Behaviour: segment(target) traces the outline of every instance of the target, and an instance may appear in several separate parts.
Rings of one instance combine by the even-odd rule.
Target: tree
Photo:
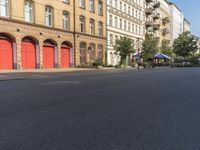
[[[118,51],[121,58],[120,63],[120,65],[125,64],[126,59],[128,55],[134,53],[134,44],[133,40],[127,37],[121,37],[121,38],[116,40],[115,42],[114,49],[117,53]]]
[[[190,32],[185,32],[181,34],[180,34],[178,38],[174,40],[174,44],[173,45],[174,49],[173,49],[175,54],[178,56],[186,58],[191,56],[195,54],[195,53],[198,49],[197,43],[193,35],[190,34]]]
[[[147,36],[143,42],[142,44],[142,48],[143,52],[142,51],[142,56],[144,60],[153,59],[154,55],[158,52],[158,40],[155,38],[151,36]]]
[[[170,41],[168,40],[163,40],[160,48],[162,53],[167,55],[171,57],[173,56],[173,49],[171,45],[170,47]]]

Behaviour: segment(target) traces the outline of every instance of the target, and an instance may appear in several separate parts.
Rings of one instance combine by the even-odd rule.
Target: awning
[[[154,57],[154,59],[172,59],[170,57],[162,53],[157,53]]]

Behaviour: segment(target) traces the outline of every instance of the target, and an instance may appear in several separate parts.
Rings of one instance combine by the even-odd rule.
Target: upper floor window
[[[85,0],[79,0],[79,7],[84,8],[85,8]]]
[[[102,37],[103,35],[103,24],[104,23],[100,22],[98,24],[98,35]]]
[[[69,25],[70,27],[69,22],[69,13],[67,12],[63,12],[63,29],[65,30],[69,30]]]
[[[63,2],[69,4],[69,0],[63,0]]]
[[[84,16],[80,16],[79,20],[80,26],[80,32],[85,32],[85,17]]]
[[[115,0],[115,8],[118,8],[118,0]]]
[[[25,0],[24,9],[24,13],[25,21],[29,22],[33,22],[33,2],[29,0]]]
[[[103,15],[103,2],[100,0],[99,0],[98,7],[98,13],[99,15]]]
[[[93,12],[95,11],[94,4],[94,0],[90,0],[89,3],[89,9],[92,13]]]
[[[95,33],[95,23],[93,19],[90,19],[90,24],[89,22],[90,27],[89,25],[90,33],[90,34],[94,35]]]
[[[109,25],[112,26],[113,26],[113,18],[111,14],[109,17]]]
[[[8,0],[0,0],[0,16],[8,17]]]
[[[53,8],[49,6],[46,6],[45,9],[45,24],[48,26],[53,26]]]

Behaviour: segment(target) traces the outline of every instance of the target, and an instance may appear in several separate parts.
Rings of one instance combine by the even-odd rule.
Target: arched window
[[[82,42],[80,44],[80,64],[86,64],[86,43]]]
[[[9,7],[9,1],[7,0],[0,0],[0,16],[7,17],[8,17]]]
[[[68,12],[64,11],[63,14],[63,29],[65,30],[69,30],[70,29],[70,25],[69,18],[70,16]]]
[[[94,19],[90,19],[89,27],[90,31],[90,34],[94,35],[95,33],[95,24]]]
[[[80,16],[79,18],[80,28],[80,32],[84,33],[85,31],[85,17],[84,16]]]
[[[103,58],[103,45],[99,44],[101,45],[98,45],[98,60],[102,60]]]
[[[33,22],[33,2],[30,0],[25,0],[24,7],[24,17],[25,21],[29,22]]]
[[[95,44],[91,43],[89,46],[88,51],[90,61],[91,60],[95,60],[96,56],[95,58],[96,53],[96,49]]]
[[[53,26],[53,8],[49,6],[46,6],[45,9],[45,24],[48,26]]]

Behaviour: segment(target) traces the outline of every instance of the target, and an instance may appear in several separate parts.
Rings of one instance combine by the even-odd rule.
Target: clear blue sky
[[[200,0],[169,0],[174,3],[183,11],[184,15],[191,24],[191,30],[192,34],[194,34],[198,36],[200,36]]]

